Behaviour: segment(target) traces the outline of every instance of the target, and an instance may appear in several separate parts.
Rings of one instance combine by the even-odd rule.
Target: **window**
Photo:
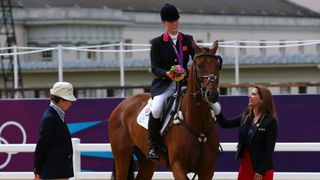
[[[303,42],[299,42],[298,50],[299,54],[304,54],[304,47],[303,44],[302,46]]]
[[[246,49],[244,48],[240,48],[240,55],[246,55]],[[240,44],[238,45],[242,46],[246,46],[246,43],[244,42],[240,42]]]
[[[320,54],[320,44],[316,44],[316,48],[317,54]]]
[[[286,54],[286,50],[285,47],[280,47],[279,50],[280,55],[285,55]],[[283,41],[279,43],[280,46],[285,45],[285,44],[284,40],[279,40],[281,41]]]
[[[226,88],[219,88],[219,94],[222,95],[227,95],[228,93],[228,89]]]
[[[149,93],[151,92],[150,88],[144,88],[144,92]]]
[[[248,88],[239,88],[239,93],[242,95],[248,95]]]
[[[290,87],[285,87],[287,86],[283,87],[280,87],[280,94],[291,94],[291,90]]]
[[[95,57],[94,52],[84,51],[77,51],[77,59],[80,60],[84,60],[93,59],[94,55]],[[82,47],[88,46],[88,44],[84,42],[80,42],[75,45],[81,48]]]
[[[307,92],[307,87],[305,86],[299,86],[298,89],[299,94],[306,94]]]
[[[115,52],[114,55],[115,55],[115,59],[119,60],[118,59],[120,58],[119,53],[119,52]],[[114,46],[114,50],[120,50],[120,47],[118,46]]]
[[[203,40],[198,39],[197,41],[196,39],[196,43],[203,43]]]
[[[108,89],[107,90],[107,97],[114,97],[115,96],[114,89],[110,89],[112,88]]]
[[[260,55],[265,56],[266,56],[266,48],[261,46],[265,46],[266,46],[265,40],[261,40],[260,44],[261,48],[260,49]]]
[[[133,56],[133,52],[125,52],[125,57],[128,58],[132,58]],[[124,42],[126,44],[132,44],[132,39],[125,39]],[[132,48],[132,46],[130,45],[125,45],[124,48],[126,50],[131,50]]]
[[[96,60],[96,52],[87,51],[87,59],[94,60]]]
[[[41,54],[43,62],[44,61],[52,61],[52,51],[51,50],[49,51],[43,51]]]

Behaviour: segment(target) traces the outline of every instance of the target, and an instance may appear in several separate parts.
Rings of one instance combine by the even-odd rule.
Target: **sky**
[[[316,11],[320,13],[320,0],[288,0],[291,1],[297,4],[308,8],[312,10]]]

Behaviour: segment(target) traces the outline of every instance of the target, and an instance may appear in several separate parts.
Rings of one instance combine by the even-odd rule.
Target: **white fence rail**
[[[111,175],[111,172],[80,172],[81,166],[80,156],[80,152],[111,152],[111,148],[110,144],[103,143],[99,143],[81,144],[79,139],[73,137],[74,157],[74,165],[75,177],[72,179],[79,180],[84,180],[88,179],[95,180],[103,180],[110,179]],[[280,152],[320,152],[320,142],[311,142],[305,143],[301,142],[291,143],[278,142],[275,147],[275,151]],[[274,180],[320,180],[320,172],[275,172]],[[21,152],[34,152],[36,144],[0,144],[0,152],[12,153]],[[0,172],[0,180],[11,180],[15,179],[24,180],[28,179],[29,180],[33,178],[33,172]],[[215,172],[214,179],[219,180],[233,180],[237,179],[237,172]],[[166,180],[173,179],[172,172],[155,172],[153,180]],[[225,152],[232,152],[236,151],[236,143],[221,143],[222,147]]]
[[[48,51],[56,51],[58,55],[57,57],[58,65],[58,80],[63,82],[64,76],[64,57],[65,51],[76,51],[89,52],[112,53],[117,53],[120,69],[120,86],[125,86],[125,76],[124,69],[125,53],[134,52],[148,52],[150,49],[150,44],[129,44],[121,42],[116,44],[109,44],[89,46],[67,47],[60,45],[53,47],[22,47],[18,46],[6,47],[0,48],[0,56],[13,56],[14,62],[14,89],[18,89],[19,85],[18,76],[18,55],[28,55],[36,53],[40,53]],[[240,49],[261,49],[280,48],[284,48],[304,46],[318,45],[320,44],[320,40],[316,39],[314,40],[286,41],[241,41],[237,40],[220,42],[219,47],[228,48],[234,49],[234,53],[235,73],[235,84],[239,84],[240,80],[239,63],[239,55]],[[207,46],[211,46],[212,43],[197,43],[200,45]],[[8,50],[9,49],[13,52],[7,53],[3,53],[3,51]],[[100,49],[108,47],[114,49]],[[318,46],[315,48],[318,54]],[[140,49],[132,49],[137,47]],[[15,97],[18,98],[18,95]]]

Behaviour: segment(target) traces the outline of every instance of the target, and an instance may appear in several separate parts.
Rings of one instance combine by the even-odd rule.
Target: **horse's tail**
[[[115,162],[113,159],[113,170],[112,171],[111,180],[115,180],[116,178],[116,174],[115,176],[116,172],[116,169]]]
[[[134,163],[135,165],[134,160],[132,155],[130,162],[128,170],[128,173],[127,180],[133,180],[135,179],[134,172],[134,168],[135,170],[134,165]],[[113,172],[112,170],[111,180],[117,180],[116,177],[116,171],[115,160],[113,163]]]

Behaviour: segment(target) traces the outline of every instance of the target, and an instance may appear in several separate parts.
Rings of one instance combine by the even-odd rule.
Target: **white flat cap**
[[[53,87],[53,88],[50,89],[50,94],[64,99],[70,101],[76,101],[76,99],[73,93],[73,88],[72,84],[71,84],[67,82],[56,82]]]

